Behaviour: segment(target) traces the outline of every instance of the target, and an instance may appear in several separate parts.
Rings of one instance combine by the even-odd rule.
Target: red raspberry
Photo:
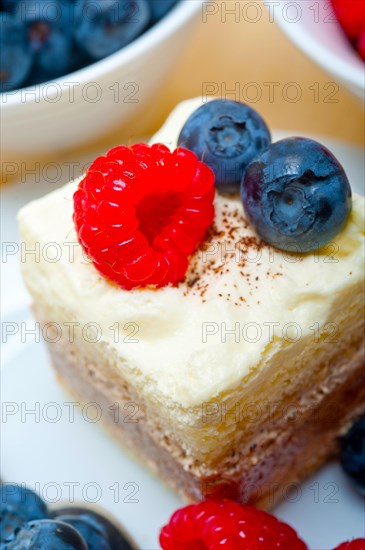
[[[365,28],[364,30],[357,40],[355,46],[361,58],[365,61]]]
[[[365,30],[365,0],[332,0],[334,11],[338,20],[348,37],[352,40],[357,39]]]
[[[190,505],[175,512],[171,518],[169,524],[163,527],[160,534],[160,544],[163,550],[269,550],[307,550],[305,543],[299,539],[295,531],[288,525],[278,520],[274,516],[250,506],[244,506],[232,501],[226,500],[216,501],[208,500],[194,505]]]
[[[163,144],[137,144],[130,147],[122,146],[114,148],[103,157],[97,158],[87,172],[74,195],[74,219],[79,241],[99,272],[125,289],[151,285],[161,287],[170,283],[175,285],[183,279],[188,267],[188,258],[204,236],[214,217],[214,174],[208,166],[198,160],[196,154],[180,147],[172,153]]]
[[[333,550],[365,550],[365,539],[354,539],[354,540],[342,543]]]

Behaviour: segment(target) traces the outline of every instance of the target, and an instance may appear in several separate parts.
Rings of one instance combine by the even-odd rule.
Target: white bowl
[[[0,94],[0,110],[2,133],[2,154],[6,157],[20,154],[36,156],[69,149],[110,130],[114,127],[126,122],[142,108],[167,74],[187,40],[188,34],[201,7],[201,0],[184,0],[178,4],[159,22],[129,45],[100,61],[51,82],[10,92]]]
[[[364,98],[365,82],[364,63],[354,50],[342,30],[331,8],[331,2],[322,0],[315,2],[306,1],[302,2],[289,2],[285,0],[279,0],[280,5],[276,2],[264,2],[271,12],[271,19],[278,23],[281,28],[296,45],[300,49],[359,97]]]

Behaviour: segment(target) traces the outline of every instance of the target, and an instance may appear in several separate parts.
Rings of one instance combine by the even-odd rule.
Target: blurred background
[[[228,99],[237,99],[237,89],[241,100],[247,102],[263,116],[271,128],[292,130],[298,133],[303,132],[334,137],[355,144],[364,145],[364,103],[310,59],[295,46],[274,21],[270,23],[269,10],[263,9],[259,20],[251,23],[247,20],[255,18],[254,11],[245,18],[235,16],[235,1],[217,2],[220,6],[219,12],[206,16],[206,22],[199,21],[190,40],[175,67],[159,91],[155,107],[159,105],[154,114],[149,105],[140,117],[149,117],[149,127],[151,132],[158,128],[170,110],[181,100],[200,95],[203,89],[216,90],[215,95],[224,95],[226,89]],[[139,125],[138,120],[128,126],[130,131]],[[226,5],[226,21],[222,16],[222,4]],[[300,90],[303,96],[294,101]],[[294,82],[293,88],[287,85]]]
[[[145,82],[139,82],[141,69],[137,67],[133,79],[133,88],[127,88],[123,95],[131,92],[138,107],[135,114],[126,122],[122,122],[109,131],[88,131],[85,143],[51,152],[38,151],[33,154],[20,151],[8,151],[7,142],[12,132],[9,111],[3,111],[4,121],[1,137],[3,155],[2,182],[32,179],[35,172],[42,173],[42,165],[48,165],[51,160],[62,165],[68,162],[87,162],[114,145],[145,139],[157,130],[173,107],[182,100],[196,96],[214,95],[244,101],[259,111],[271,129],[288,130],[298,135],[304,133],[313,136],[327,136],[358,146],[364,146],[364,105],[359,93],[353,93],[332,75],[321,68],[289,39],[267,9],[268,2],[242,0],[238,2],[233,0],[210,2],[201,2],[197,0],[185,0],[190,4],[194,2],[200,4],[194,15],[195,24],[180,40],[178,52],[166,75],[159,76],[157,88],[152,92],[144,90]],[[42,132],[42,118],[26,121],[20,111],[16,136],[30,130],[34,136]],[[160,50],[149,64],[151,71],[157,71],[164,60]],[[69,171],[58,178],[54,177],[54,184],[62,184],[71,175]],[[75,167],[71,177],[76,177],[83,169]],[[50,107],[55,114],[61,107],[56,103]],[[129,109],[121,97],[120,110]],[[92,107],[96,118],[99,106],[96,102]],[[64,124],[68,124],[66,110],[62,115]],[[322,64],[322,53],[318,51],[318,61]],[[56,124],[51,131],[57,133],[58,129]],[[163,34],[164,30],[162,25],[158,30]],[[71,118],[69,136],[72,131]],[[322,4],[314,1],[313,6]],[[170,41],[163,47],[169,48]]]

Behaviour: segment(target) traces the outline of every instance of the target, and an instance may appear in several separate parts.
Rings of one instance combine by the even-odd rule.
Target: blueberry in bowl
[[[28,77],[31,71],[33,63],[33,54],[28,45],[25,27],[10,14],[6,17],[0,17],[0,81],[1,91],[8,91],[14,88],[20,87]]]
[[[0,77],[1,91],[6,91],[60,77],[71,71],[104,58],[114,53],[130,43],[147,29],[167,14],[178,0],[164,0],[160,2],[149,0],[3,0],[1,7],[3,53],[1,59],[1,70]],[[17,70],[10,71],[11,64],[19,66]]]
[[[0,4],[0,105],[3,134],[2,157],[4,161],[22,157],[38,158],[61,151],[65,152],[101,136],[132,118],[147,105],[152,94],[158,89],[181,53],[194,26],[201,8],[202,0],[180,0],[163,2],[163,11],[154,0],[12,0],[3,0]],[[141,117],[138,121],[138,133],[149,133],[148,121]]]
[[[74,37],[77,45],[81,51],[85,51],[91,59],[99,60],[115,52],[128,44],[142,33],[148,26],[151,20],[151,11],[147,0],[76,0],[75,11],[75,26]]]
[[[44,81],[59,77],[73,69],[74,54],[72,37],[73,33],[73,26],[72,5],[64,0],[44,0],[41,5],[38,0],[19,0],[15,12],[15,19],[21,22],[25,29],[29,49],[33,57],[33,67],[26,83],[35,84],[40,79]]]
[[[241,197],[246,215],[260,237],[268,243],[280,249],[302,253],[321,248],[334,238],[345,225],[352,207],[351,188],[343,167],[330,151],[320,143],[306,138],[294,137],[281,140],[273,144],[250,164],[241,182]]]
[[[166,15],[167,13],[173,6],[176,2],[176,0],[148,0],[151,12],[151,16],[152,22],[156,22]]]

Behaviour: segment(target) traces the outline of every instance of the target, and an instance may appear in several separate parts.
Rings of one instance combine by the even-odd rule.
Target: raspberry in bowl
[[[330,0],[326,1],[289,3],[285,0],[279,0],[276,5],[269,3],[265,4],[271,12],[271,17],[296,46],[321,67],[350,90],[361,99],[363,99],[365,87],[364,78],[364,62],[345,34]],[[359,17],[352,9],[352,4],[365,6],[363,0],[334,0],[334,6],[346,6],[347,21],[351,17]],[[363,38],[360,38],[359,48],[361,48]],[[365,8],[360,6],[359,11]]]
[[[345,34],[359,56],[365,61],[365,4],[364,0],[351,0],[351,2],[344,0],[332,0],[332,5],[336,16]]]

